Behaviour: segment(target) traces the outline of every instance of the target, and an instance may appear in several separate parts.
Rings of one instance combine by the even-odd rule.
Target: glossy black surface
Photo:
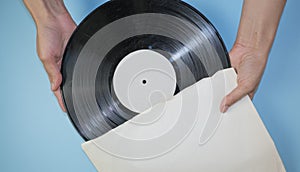
[[[141,49],[151,49],[163,54],[172,64],[176,72],[177,82],[177,92],[196,82],[205,77],[209,76],[221,68],[216,67],[209,72],[206,71],[205,66],[197,56],[197,54],[187,47],[181,40],[177,40],[161,35],[148,34],[148,33],[136,35],[118,43],[103,57],[98,69],[95,84],[95,95],[100,113],[92,116],[85,114],[76,114],[73,101],[74,97],[73,82],[73,75],[78,58],[85,58],[80,56],[80,54],[87,43],[97,32],[109,24],[129,16],[150,13],[165,14],[177,17],[190,23],[206,36],[210,45],[204,45],[213,47],[218,56],[216,57],[203,57],[209,60],[217,60],[211,58],[218,58],[223,69],[230,67],[227,51],[218,33],[209,21],[199,12],[189,5],[181,1],[175,0],[112,0],[99,7],[83,20],[77,28],[70,39],[65,51],[61,70],[63,77],[62,87],[61,88],[65,105],[67,109],[69,117],[80,134],[86,141],[100,136],[111,129],[118,126],[132,117],[136,114],[123,106],[114,95],[112,87],[112,77],[115,69],[119,62],[129,53]],[[189,49],[188,53],[179,58],[185,65],[176,62],[172,57],[179,50],[183,48]],[[179,74],[184,68],[188,68],[193,74],[194,80],[187,80]],[[110,126],[111,128],[100,128],[103,123]],[[196,46],[202,46],[200,41]],[[113,30],[109,34],[114,35]],[[89,108],[83,106],[79,108]],[[191,41],[195,38],[190,37]],[[90,88],[81,88],[84,89],[92,89]],[[100,114],[103,117],[99,118]]]

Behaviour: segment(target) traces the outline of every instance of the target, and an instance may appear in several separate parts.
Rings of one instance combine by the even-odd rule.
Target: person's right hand
[[[268,57],[268,53],[264,53],[264,52],[258,49],[244,46],[243,45],[235,44],[229,54],[231,63],[233,67],[237,73],[237,86],[234,90],[224,97],[220,106],[220,112],[225,113],[228,109],[228,108],[242,98],[247,95],[252,99],[258,87],[265,69]]]
[[[61,67],[62,59],[65,47],[71,35],[76,27],[76,25],[70,15],[67,13],[58,16],[52,19],[45,21],[42,23],[37,24],[37,49],[38,55],[43,64],[46,71],[48,75],[51,85],[51,89],[56,97],[61,108],[65,113],[66,111],[63,103],[62,96],[60,91],[60,87],[62,80],[62,76],[60,71]]]

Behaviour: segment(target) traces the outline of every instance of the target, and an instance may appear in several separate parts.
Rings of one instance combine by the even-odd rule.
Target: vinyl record
[[[165,91],[167,96],[172,96],[203,78],[211,76],[218,71],[230,67],[228,54],[219,34],[209,21],[198,11],[186,3],[178,0],[111,0],[99,7],[86,17],[73,34],[65,50],[62,66],[63,81],[61,88],[64,102],[71,120],[78,131],[85,140],[93,139],[122,124],[148,107],[147,102],[139,101],[149,99],[142,96],[159,89]],[[134,96],[130,101],[128,96]]]

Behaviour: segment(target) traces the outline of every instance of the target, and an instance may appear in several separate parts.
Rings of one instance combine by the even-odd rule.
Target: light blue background
[[[0,101],[0,171],[7,172],[71,172],[96,171],[82,150],[80,146],[83,141],[69,121],[66,115],[61,112],[51,91],[46,74],[35,52],[35,37],[36,31],[33,21],[20,0],[1,0],[0,5]],[[281,155],[288,172],[300,172],[300,114],[299,110],[300,104],[300,28],[299,13],[300,1],[290,0],[286,6],[265,74],[255,98],[254,102]],[[219,31],[223,38],[228,49],[232,46],[237,30],[242,4],[241,0],[222,1],[218,0],[187,0],[209,18]],[[103,2],[94,0],[65,0],[66,5],[78,24],[86,15]]]

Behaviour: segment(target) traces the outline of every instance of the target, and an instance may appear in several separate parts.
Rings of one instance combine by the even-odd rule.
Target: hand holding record
[[[76,25],[69,14],[64,6],[63,1],[58,1],[58,2],[42,0],[39,1],[25,0],[23,1],[31,13],[35,21],[37,28],[37,49],[38,55],[43,64],[46,71],[48,75],[51,85],[51,89],[54,93],[62,110],[66,112],[62,99],[61,93],[59,89],[62,81],[62,76],[60,71],[64,49],[71,35],[76,27]]]
[[[275,36],[279,21],[281,15],[286,1],[280,0],[270,3],[269,1],[261,2],[258,0],[246,0],[244,3],[242,16],[239,31],[235,45],[230,54],[232,63],[238,74],[239,80],[239,87],[225,97],[220,107],[220,111],[224,112],[233,104],[247,94],[252,98],[262,76],[273,41]],[[70,37],[76,26],[64,5],[63,0],[54,1],[38,0],[23,0],[34,19],[37,26],[37,44],[38,54],[48,74],[51,84],[51,88],[57,98],[61,108],[65,111],[59,87],[63,79],[60,71],[62,60],[63,52]],[[189,15],[193,13],[186,13],[188,6],[181,1],[173,0],[154,1],[149,0],[123,3],[115,0],[114,3],[109,3],[105,6],[127,6],[127,11],[119,15],[126,17],[126,13],[130,14],[149,13],[162,13],[172,15],[188,21],[201,27],[203,26],[198,25],[201,18],[201,14],[195,14],[194,18],[189,19]],[[131,45],[118,54],[120,57],[138,49],[147,49],[153,45],[155,49],[168,57],[181,48],[185,49],[187,47],[180,41],[164,36],[152,34],[137,35],[116,45],[114,51],[126,44]],[[111,18],[117,11],[110,10],[112,14],[106,12],[98,8],[99,14],[93,13],[89,18],[96,15],[100,18],[105,19],[105,21],[97,20],[98,23],[86,30],[85,25],[87,24],[82,24],[82,28],[77,30],[77,35],[83,34],[84,36],[76,36],[81,39],[74,39],[73,43],[82,44],[77,48],[81,49],[88,39],[92,37],[93,30],[98,29],[100,30],[103,24],[108,24],[113,22]],[[206,66],[196,61],[195,68],[184,60],[183,61],[195,76],[196,81],[208,75],[209,76],[215,72],[215,69],[206,68],[212,71],[202,71]],[[72,104],[71,99],[69,103],[71,118],[86,140],[96,136],[89,137],[81,128],[76,118]],[[180,80],[180,74],[178,74],[178,78],[181,83],[177,83],[177,92],[193,82]],[[226,55],[226,49],[222,46],[213,44],[223,43],[216,39],[210,43],[215,46],[220,56],[223,47]],[[230,66],[225,56],[221,57],[222,65],[216,68],[218,70]],[[195,60],[195,56],[204,55],[200,53],[190,52],[190,57]],[[118,115],[113,120],[113,127],[116,121],[122,123],[125,119],[117,119]],[[206,20],[208,30],[215,31]],[[167,4],[172,11],[163,11]],[[66,93],[67,100],[72,97],[72,93]],[[116,56],[111,50],[106,56]],[[69,63],[68,59],[64,62],[71,66],[77,61]],[[66,85],[65,93],[69,89],[71,85]],[[79,52],[74,51],[72,55],[77,56]],[[71,70],[65,72],[72,74],[72,68],[68,68]],[[216,31],[217,36],[210,33],[213,37],[218,36]],[[158,9],[154,9],[158,6],[162,6]],[[111,15],[109,19],[105,15]],[[67,57],[71,54],[67,52]],[[67,76],[66,80],[72,76]],[[111,119],[107,119],[109,124]],[[86,18],[84,23],[87,23]],[[99,136],[99,133],[95,135]]]
[[[242,98],[247,95],[252,99],[263,75],[268,58],[276,33],[277,29],[286,1],[284,0],[275,0],[277,1],[269,0],[264,1],[256,0],[245,0],[243,6],[242,17],[240,23],[239,29],[235,43],[230,53],[230,60],[238,75],[238,87],[225,97],[222,102],[220,108],[221,112],[226,112],[230,106]]]

